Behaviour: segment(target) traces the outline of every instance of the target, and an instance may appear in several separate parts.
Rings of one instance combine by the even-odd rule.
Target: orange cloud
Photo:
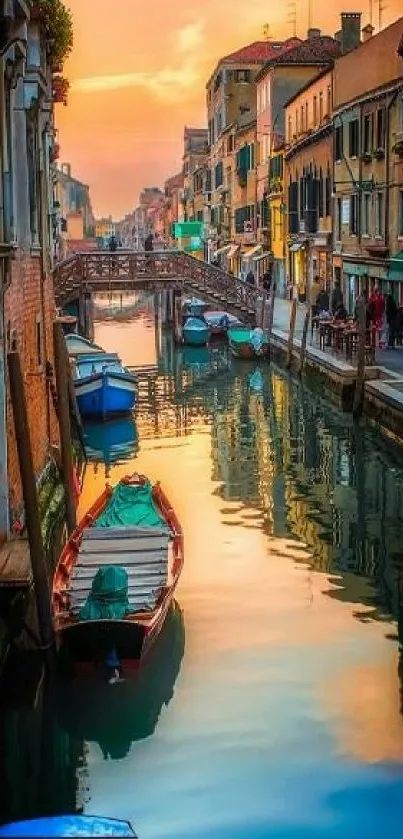
[[[134,0],[119,0],[112,8],[108,0],[67,0],[73,12],[75,31],[75,47],[66,69],[71,85],[68,108],[58,108],[57,115],[63,159],[71,162],[75,175],[90,184],[95,213],[119,217],[136,205],[139,192],[144,185],[162,184],[165,178],[179,170],[181,165],[183,128],[185,124],[205,125],[205,83],[220,57],[244,44],[261,38],[264,24],[269,23],[271,37],[284,37],[290,34],[286,6],[268,6],[267,0],[199,0],[189,0],[186,4],[164,0],[149,0],[142,4]],[[315,24],[332,34],[338,27],[339,6],[328,4],[326,8],[316,9]],[[390,0],[385,15],[385,24],[396,17],[401,0]],[[302,36],[306,30],[306,7],[298,3],[298,29]],[[367,0],[359,0],[353,7],[367,13]],[[344,10],[351,10],[351,2],[343,0]]]

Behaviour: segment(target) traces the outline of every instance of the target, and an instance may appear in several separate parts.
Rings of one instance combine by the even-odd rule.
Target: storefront
[[[384,293],[386,293],[388,281],[387,270],[384,265],[370,264],[365,264],[348,260],[343,257],[343,266],[342,289],[345,305],[349,314],[353,314],[355,307],[357,297],[364,291],[369,295],[377,282]]]
[[[257,280],[256,271],[256,266],[255,257],[262,252],[262,244],[256,244],[251,246],[247,245],[243,245],[241,255],[242,267],[241,272],[244,279],[251,271],[254,275]]]
[[[302,302],[306,300],[307,288],[307,257],[306,242],[295,242],[289,245],[289,273],[291,286],[295,288],[298,295],[298,299]]]
[[[388,281],[391,285],[391,290],[398,306],[403,307],[403,249],[393,255],[389,261],[388,268]]]

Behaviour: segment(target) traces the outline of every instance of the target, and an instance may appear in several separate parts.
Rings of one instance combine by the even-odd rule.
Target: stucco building
[[[333,98],[334,150],[334,248],[333,261],[334,277],[341,280],[347,307],[352,311],[357,293],[364,288],[370,289],[377,280],[386,288],[392,281],[396,299],[403,305],[402,283],[403,217],[403,61],[398,49],[403,35],[403,17],[375,36],[368,26],[363,32],[363,41],[358,48],[338,60],[334,68]]]

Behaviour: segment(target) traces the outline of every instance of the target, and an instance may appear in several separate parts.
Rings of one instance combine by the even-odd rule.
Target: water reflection
[[[87,458],[89,462],[95,464],[95,470],[101,463],[105,468],[105,478],[109,478],[110,466],[118,462],[122,463],[134,458],[138,450],[138,437],[135,422],[132,417],[125,417],[102,423],[90,422],[84,424],[84,438]]]
[[[61,728],[75,741],[98,744],[105,759],[120,760],[128,754],[133,743],[151,736],[155,731],[163,706],[167,707],[172,699],[185,648],[185,633],[182,611],[175,603],[168,616],[162,633],[148,660],[138,672],[129,675],[126,681],[116,686],[114,690],[98,676],[77,678],[71,683],[61,685],[58,700],[58,717]]]

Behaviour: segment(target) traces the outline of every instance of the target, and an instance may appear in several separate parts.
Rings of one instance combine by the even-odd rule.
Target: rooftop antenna
[[[308,30],[311,29],[312,25],[312,0],[308,0]]]
[[[296,0],[291,0],[286,4],[289,10],[287,15],[287,19],[291,26],[292,32],[292,37],[296,39],[297,33],[297,23],[296,4]]]
[[[263,37],[265,41],[269,41],[270,39],[270,25],[267,23],[265,23],[263,27]]]
[[[372,27],[373,23],[373,0],[369,0],[369,23]]]

